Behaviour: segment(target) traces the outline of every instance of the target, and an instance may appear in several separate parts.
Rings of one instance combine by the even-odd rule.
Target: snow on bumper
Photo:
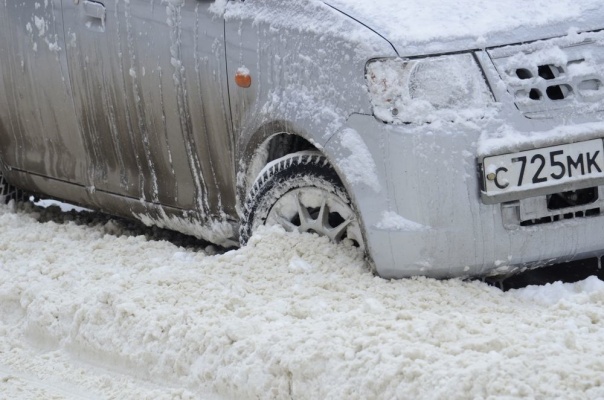
[[[350,129],[357,132],[375,162],[378,184],[370,185],[358,180],[345,183],[360,213],[366,236],[366,243],[378,274],[384,277],[403,277],[421,275],[439,278],[511,273],[518,267],[566,261],[600,254],[604,247],[603,219],[599,217],[580,218],[540,225],[510,227],[504,214],[510,212],[510,203],[486,204],[481,199],[481,174],[478,167],[481,135],[487,131],[496,131],[502,122],[494,119],[479,122],[430,124],[419,127],[384,125],[370,116],[354,115],[348,120],[347,136]],[[336,165],[350,157],[349,151],[340,142],[344,136],[342,132],[330,140],[326,147]],[[346,181],[346,171],[340,172]]]

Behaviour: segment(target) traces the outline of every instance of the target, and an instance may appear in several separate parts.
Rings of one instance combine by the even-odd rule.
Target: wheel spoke
[[[301,198],[301,192],[298,192],[296,198],[297,207],[300,221],[300,226],[303,230],[304,229],[303,227],[307,226],[312,220],[312,219],[306,208],[302,203]]]
[[[298,226],[294,225],[291,221],[280,213],[275,213],[274,217],[275,221],[276,222],[280,224],[287,232],[293,232],[297,230],[298,230]]]
[[[337,226],[330,230],[328,235],[333,241],[337,242],[341,241],[343,234],[345,233],[348,226],[352,221],[353,223],[353,218],[350,217]]]
[[[331,227],[328,225],[329,213],[329,207],[327,203],[327,197],[324,197],[321,205],[320,208],[319,214],[317,218],[317,222],[325,229],[329,229]]]

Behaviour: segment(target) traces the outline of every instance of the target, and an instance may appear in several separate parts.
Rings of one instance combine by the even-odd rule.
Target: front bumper
[[[481,177],[477,163],[485,154],[480,154],[482,133],[501,129],[503,117],[476,122],[459,123],[443,123],[420,126],[401,125],[397,126],[384,125],[367,115],[354,115],[349,119],[347,128],[358,132],[374,161],[378,185],[369,185],[365,182],[349,182],[343,169],[339,171],[358,209],[365,230],[367,247],[379,275],[386,278],[396,278],[420,275],[438,278],[496,275],[509,274],[526,267],[534,267],[604,254],[604,218],[596,216],[559,221],[540,225],[510,227],[507,222],[512,204],[506,203],[487,204],[481,199]],[[341,143],[341,133],[327,143],[326,150],[337,169],[350,156]],[[601,130],[593,129],[593,124],[581,134],[581,139],[604,137],[604,125]],[[531,122],[530,129],[540,128]],[[528,143],[518,143],[519,147],[526,147]],[[580,131],[581,123],[574,130]]]

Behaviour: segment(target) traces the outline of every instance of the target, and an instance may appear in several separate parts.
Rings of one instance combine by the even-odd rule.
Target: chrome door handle
[[[83,4],[84,14],[89,17],[102,20],[104,23],[105,19],[105,15],[106,13],[105,6],[101,3],[95,1],[84,0],[82,4]]]

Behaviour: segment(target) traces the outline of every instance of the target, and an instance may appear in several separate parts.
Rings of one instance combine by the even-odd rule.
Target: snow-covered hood
[[[575,31],[584,31],[604,28],[604,3],[600,0],[504,0],[363,0],[323,0],[327,4],[352,17],[375,31],[391,42],[401,56],[407,56],[466,50],[511,44],[559,36]]]

